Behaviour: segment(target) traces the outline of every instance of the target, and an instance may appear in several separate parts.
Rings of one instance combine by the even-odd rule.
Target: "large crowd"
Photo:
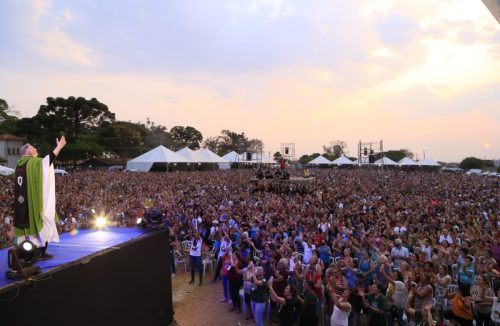
[[[130,173],[102,171],[80,171],[56,180],[58,223],[61,232],[86,226],[91,214],[105,214],[118,226],[134,226],[136,219],[154,208],[164,213],[167,224],[171,229],[174,256],[190,255],[193,283],[195,270],[201,267],[203,258],[213,258],[217,265],[213,282],[221,281],[221,301],[231,303],[231,311],[246,313],[242,318],[253,318],[261,326],[264,318],[275,319],[283,325],[315,325],[319,323],[335,325],[392,325],[397,324],[434,325],[447,323],[461,325],[500,325],[499,283],[498,279],[500,252],[498,227],[500,210],[498,178],[421,172],[319,169],[312,171],[316,181],[317,190],[311,193],[258,191],[248,181],[254,176],[252,170]],[[0,240],[2,245],[9,245],[12,232],[12,180],[0,177]],[[303,172],[290,170],[292,176]]]

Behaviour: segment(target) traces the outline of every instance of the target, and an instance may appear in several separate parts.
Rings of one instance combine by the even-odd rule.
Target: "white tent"
[[[313,161],[308,162],[308,164],[318,165],[322,164],[326,164],[331,165],[332,163],[332,162],[321,155],[312,160]]]
[[[69,173],[63,169],[54,169],[55,176],[56,175],[64,176],[69,175]]]
[[[202,157],[206,159],[205,160],[204,162],[209,163],[229,163],[229,161],[219,156],[207,148],[203,148],[205,149],[201,149],[196,152],[197,153]]]
[[[176,153],[180,155],[188,160],[192,163],[204,163],[208,161],[206,158],[201,155],[198,151],[194,151],[186,147],[182,149],[176,152]]]
[[[430,159],[422,159],[417,162],[418,165],[423,166],[439,166],[437,167],[441,166],[436,162]]]
[[[357,164],[346,157],[344,156],[340,156],[332,162],[332,164],[341,165],[354,165]]]
[[[190,161],[178,154],[161,145],[127,162],[127,170],[146,172],[150,170],[154,163],[190,163]]]
[[[16,171],[14,169],[4,166],[0,165],[0,175],[2,175],[7,176],[12,174]]]
[[[240,154],[234,151],[230,151],[232,152],[228,153],[222,157],[224,159],[231,163],[237,163],[241,161],[241,159]]]
[[[396,162],[392,160],[387,157],[384,157],[380,159],[375,162],[375,164],[386,165],[397,165],[397,163]]]
[[[261,160],[259,162],[263,164],[277,164],[277,163],[272,157],[268,155],[262,154]]]
[[[414,161],[407,157],[405,157],[398,161],[398,163],[399,165],[404,166],[417,166],[418,164]]]
[[[240,155],[240,162],[247,163],[255,163],[260,162],[260,160],[257,153],[253,152],[255,153],[249,152],[250,153],[245,152]]]

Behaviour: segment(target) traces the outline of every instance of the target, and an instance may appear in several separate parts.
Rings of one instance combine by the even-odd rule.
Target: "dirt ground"
[[[174,310],[174,321],[170,326],[203,326],[208,325],[239,326],[256,325],[250,320],[245,320],[245,316],[243,313],[229,312],[229,310],[232,306],[227,303],[221,303],[220,300],[223,296],[222,291],[222,284],[220,280],[213,284],[208,284],[212,277],[209,271],[206,276],[204,284],[199,288],[197,279],[194,285],[189,285],[190,277],[189,270],[185,273],[178,270],[178,274],[172,279]],[[265,325],[271,325],[267,320]],[[279,325],[274,322],[273,325]]]

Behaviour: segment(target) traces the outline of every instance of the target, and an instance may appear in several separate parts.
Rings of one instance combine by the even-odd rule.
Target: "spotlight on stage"
[[[94,223],[96,228],[101,229],[107,226],[107,221],[106,217],[102,216],[99,216],[95,218],[95,222]]]
[[[146,220],[144,218],[140,217],[136,220],[136,225],[140,228],[146,228],[147,224]]]
[[[27,278],[40,272],[40,268],[33,265],[36,261],[36,247],[31,241],[27,240],[20,244],[8,250],[8,265],[9,269],[6,273],[6,278],[16,279]]]
[[[157,208],[153,208],[149,211],[145,212],[144,217],[139,217],[136,221],[136,225],[140,228],[142,228],[150,230],[159,230],[164,228],[165,224],[165,214],[162,212]]]

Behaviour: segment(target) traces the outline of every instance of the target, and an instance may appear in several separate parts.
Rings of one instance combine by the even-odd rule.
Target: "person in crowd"
[[[317,310],[317,297],[313,291],[314,283],[313,281],[304,281],[303,286],[304,292],[297,296],[297,301],[300,305],[300,317],[299,326],[314,326],[318,325],[319,320]]]
[[[251,304],[251,308],[254,319],[257,326],[263,326],[264,313],[265,307],[268,297],[268,293],[264,271],[262,267],[255,267],[252,263],[251,268],[253,271],[252,275]]]
[[[330,326],[348,326],[349,322],[349,316],[352,309],[352,305],[349,301],[352,291],[349,289],[344,290],[343,296],[338,296],[334,291],[334,286],[335,286],[333,277],[329,277],[327,289],[332,299],[334,305],[333,310],[330,321]]]
[[[177,246],[177,240],[175,235],[176,233],[175,229],[171,228],[169,234],[169,245],[170,243],[169,252],[169,256],[171,268],[171,276],[174,277],[176,273],[175,253]]]
[[[461,283],[458,284],[458,292],[452,293],[448,290],[446,297],[451,300],[451,311],[445,312],[445,319],[449,319],[457,322],[462,326],[473,326],[473,320],[472,303],[470,295],[470,285]]]
[[[451,309],[450,302],[445,296],[452,281],[451,277],[448,273],[448,269],[446,265],[440,264],[438,269],[438,273],[436,274],[435,285],[435,303],[434,307],[437,313],[438,321],[443,321],[444,311],[448,311]]]
[[[191,275],[191,279],[189,284],[193,284],[195,281],[195,272],[198,268],[199,280],[199,286],[201,286],[203,282],[203,273],[202,256],[203,240],[198,232],[194,231],[194,235],[191,240],[191,244],[189,254],[190,259]]]
[[[296,302],[297,290],[294,285],[287,285],[284,291],[284,295],[285,296],[281,297],[277,295],[273,288],[273,278],[272,275],[268,282],[268,287],[271,300],[279,305],[279,322],[281,326],[292,326],[296,324],[296,312],[295,310],[297,305]]]
[[[475,320],[477,326],[489,326],[490,322],[490,318],[492,309],[492,303],[485,300],[485,297],[493,297],[494,293],[489,284],[489,277],[485,274],[477,274],[475,282],[477,283],[471,289],[471,299],[473,307],[474,320]]]
[[[386,317],[387,302],[385,296],[381,293],[385,290],[382,284],[375,282],[371,286],[368,298],[365,294],[364,290],[361,291],[360,294],[362,298],[364,307],[369,313],[369,326],[387,326],[387,315]]]
[[[431,279],[430,275],[423,272],[420,273],[420,281],[418,284],[412,283],[411,287],[411,291],[414,298],[414,308],[415,312],[414,319],[417,324],[422,321],[423,315],[423,309],[425,305],[432,304],[434,293],[433,288],[431,284]]]
[[[463,264],[460,266],[458,271],[459,283],[462,284],[468,285],[470,287],[472,284],[474,280],[475,276],[475,267],[473,263],[474,258],[470,255],[468,255],[464,257]]]
[[[231,258],[232,254],[230,248],[228,248],[224,253],[222,257],[221,258],[221,275],[223,294],[223,298],[219,301],[224,302],[226,302],[230,300],[231,294],[229,286],[228,273],[231,267]]]
[[[385,274],[385,270],[382,270],[389,282],[389,285],[386,298],[390,306],[388,318],[388,325],[393,326],[396,321],[398,326],[403,326],[403,317],[404,311],[408,297],[408,291],[407,286],[404,281],[404,277],[401,271],[396,271],[394,274],[397,276],[389,275]]]
[[[230,294],[232,303],[232,307],[230,311],[235,311],[241,314],[241,300],[239,294],[240,289],[243,284],[242,276],[243,272],[243,263],[238,257],[237,253],[232,253],[230,257],[230,266],[226,269],[228,270],[227,275],[229,283]]]

